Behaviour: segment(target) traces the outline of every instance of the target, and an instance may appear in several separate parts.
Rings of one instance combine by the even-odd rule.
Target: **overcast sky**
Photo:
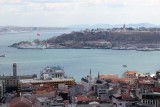
[[[89,25],[98,24],[120,24],[127,23],[125,24],[134,23],[141,23],[146,22],[154,24],[160,24],[160,0],[0,0],[0,26],[5,25],[29,26],[66,26],[80,24],[91,24]]]

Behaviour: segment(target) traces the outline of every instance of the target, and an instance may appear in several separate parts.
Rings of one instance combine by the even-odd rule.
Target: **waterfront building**
[[[17,65],[15,62],[13,65],[13,75],[11,76],[3,76],[5,75],[1,76],[0,75],[0,80],[3,80],[5,85],[6,90],[5,88],[6,92],[17,91],[17,85],[19,80],[22,79],[32,79],[37,77],[35,74],[31,75],[24,75],[18,76],[17,73]]]

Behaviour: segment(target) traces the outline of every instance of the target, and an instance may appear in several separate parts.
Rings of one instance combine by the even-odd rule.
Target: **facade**
[[[147,104],[153,107],[160,107],[160,93],[152,92],[154,93],[143,93],[142,96],[142,101],[141,99],[142,104],[146,104],[145,105]]]
[[[110,87],[108,83],[106,81],[99,79],[98,78],[95,82],[95,84],[93,84],[92,88],[95,93],[99,99],[100,100],[109,100],[109,97],[111,93],[109,87]]]
[[[138,77],[138,75],[136,71],[126,71],[124,74],[124,78],[127,78],[134,79]]]
[[[109,100],[109,88],[105,85],[100,86],[100,84],[97,88],[97,93],[100,100]]]

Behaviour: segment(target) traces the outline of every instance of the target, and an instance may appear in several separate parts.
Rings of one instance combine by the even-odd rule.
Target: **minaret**
[[[100,78],[99,71],[98,73],[98,80]]]
[[[124,23],[123,28],[124,31],[126,29],[126,25]]]
[[[92,76],[92,73],[90,68],[90,72],[89,77],[91,83]]]
[[[17,75],[17,64],[15,63],[13,63],[13,76],[16,77]]]

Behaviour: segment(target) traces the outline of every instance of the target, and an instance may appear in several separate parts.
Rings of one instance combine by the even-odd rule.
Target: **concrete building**
[[[92,89],[95,93],[99,99],[100,100],[109,100],[109,96],[111,96],[110,90],[109,87],[110,87],[108,83],[105,81],[101,79],[95,79],[95,83],[92,85]]]
[[[35,107],[64,107],[63,99],[61,97],[57,97],[50,99],[46,97],[38,97],[37,99],[36,97]]]

